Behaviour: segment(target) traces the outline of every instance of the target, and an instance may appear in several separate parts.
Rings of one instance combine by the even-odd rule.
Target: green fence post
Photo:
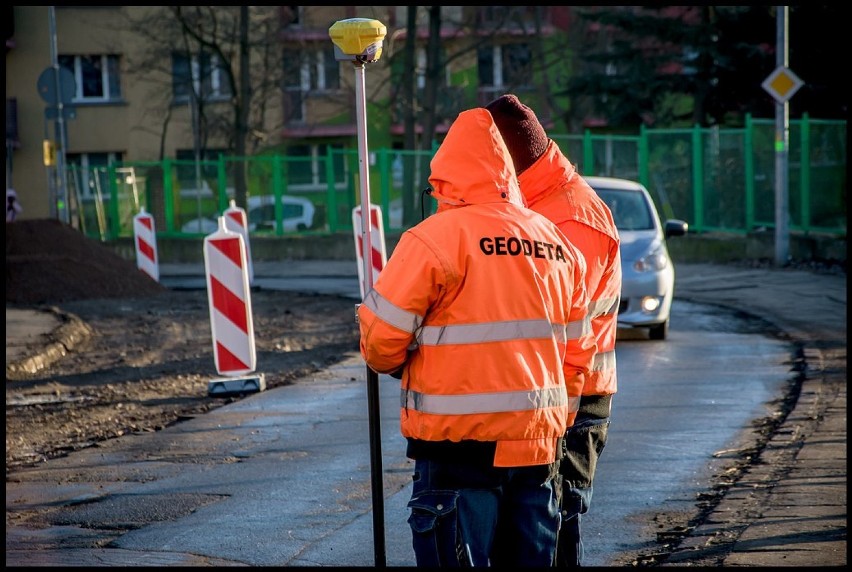
[[[173,166],[173,160],[167,157],[163,162],[163,171],[162,169],[163,185],[164,214],[166,221],[166,230],[171,231],[174,226],[173,220],[174,216],[173,201],[173,187],[171,174]],[[150,209],[151,202],[146,188],[146,208]]]
[[[591,131],[587,128],[584,132],[583,147],[583,174],[591,176],[595,176],[594,167],[594,155],[592,137]]]
[[[338,226],[338,215],[337,194],[335,182],[336,178],[334,168],[334,150],[330,144],[327,148],[326,159],[326,169],[327,217],[330,232],[337,232]]]
[[[639,177],[641,183],[648,188],[650,188],[649,157],[649,144],[646,126],[643,123],[640,127],[640,135],[638,143]],[[672,218],[672,215],[667,215],[671,218]]]
[[[754,140],[754,126],[751,114],[747,113],[745,117],[744,147],[744,185],[745,215],[746,233],[750,232],[755,226],[755,185],[754,181],[755,177]]]
[[[114,168],[111,167],[110,174],[108,178],[109,186],[108,192],[110,198],[108,207],[109,209],[108,240],[113,240],[118,239],[120,232],[120,214],[118,194],[117,175]]]
[[[704,223],[703,216],[704,207],[703,186],[703,163],[702,132],[701,125],[695,124],[692,130],[691,136],[693,168],[692,172],[694,205],[694,212],[695,230],[699,232],[703,230]]]
[[[800,188],[801,214],[801,223],[802,229],[806,232],[810,231],[811,224],[810,201],[810,188],[811,172],[810,149],[810,129],[809,114],[804,112],[800,121]]]
[[[281,197],[284,193],[283,188],[283,165],[286,157],[278,155],[272,156],[272,191],[274,203],[275,221],[275,234],[279,236],[283,234],[283,208],[281,204]]]
[[[226,162],[224,154],[220,153],[217,162],[217,171],[218,191],[217,196],[219,208],[218,209],[218,214],[221,215],[229,206],[229,198],[227,192],[227,171]],[[240,158],[236,160],[244,160]]]
[[[171,171],[170,164],[165,164],[163,171],[163,186],[164,214],[166,226],[166,232],[172,232],[174,229],[174,211],[173,190],[172,177],[168,175]]]
[[[391,182],[390,171],[389,148],[382,148],[377,151],[378,157],[378,164],[380,176],[380,204],[382,212],[383,227],[385,233],[389,233],[389,213],[390,191]]]

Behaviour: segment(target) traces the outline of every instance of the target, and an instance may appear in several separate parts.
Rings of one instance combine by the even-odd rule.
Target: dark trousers
[[[417,565],[421,567],[496,566],[535,567],[549,567],[553,565],[560,519],[556,482],[558,464],[510,468],[498,468],[481,464],[423,460],[415,460],[409,522]]]
[[[560,501],[561,527],[559,533],[556,560],[556,565],[560,567],[578,567],[582,565],[583,549],[581,518],[589,509],[593,491],[593,483],[598,459],[606,444],[610,418],[583,415],[582,408],[574,424],[566,433],[563,443],[563,458],[560,463],[561,484]]]

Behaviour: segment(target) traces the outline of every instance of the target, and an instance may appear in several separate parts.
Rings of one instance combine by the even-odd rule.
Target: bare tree
[[[158,115],[162,125],[161,140],[165,141],[169,123],[173,118],[174,86],[183,79],[188,101],[196,113],[195,135],[204,157],[211,143],[233,155],[244,156],[270,142],[268,133],[274,128],[268,102],[279,96],[282,74],[281,51],[277,36],[281,26],[286,23],[286,15],[279,7],[245,6],[168,6],[163,7],[130,7],[126,10],[128,30],[137,35],[147,48],[128,57],[127,66],[129,71],[140,75],[162,87],[150,101],[147,113]],[[247,195],[244,163],[236,160],[232,168],[236,203],[245,208]],[[185,78],[175,77],[175,57],[180,57],[188,67],[188,74]]]
[[[415,112],[414,103],[416,95],[415,59],[416,51],[417,25],[417,7],[408,6],[406,17],[406,40],[403,52],[403,67],[401,87],[398,100],[401,105],[404,125],[404,149],[416,149],[415,118]],[[403,224],[408,225],[415,223],[414,194],[410,192],[402,192]],[[415,162],[416,156],[406,155],[404,159],[404,167],[403,189],[414,189]]]
[[[563,114],[552,96],[554,90],[550,83],[549,61],[564,62],[564,55],[551,53],[565,49],[562,43],[549,46],[543,41],[543,7],[498,7],[489,18],[481,18],[482,9],[478,7],[455,7],[462,10],[452,10],[438,6],[407,7],[405,42],[402,50],[393,51],[390,55],[392,69],[399,70],[396,77],[392,73],[388,76],[392,82],[391,99],[404,127],[404,149],[409,150],[431,151],[439,126],[451,123],[462,110],[486,103],[469,99],[470,91],[462,87],[446,86],[447,69],[453,67],[457,61],[476,60],[480,49],[489,48],[507,37],[519,38],[531,44],[533,55],[529,70],[540,78],[535,84],[538,100],[543,108],[537,109],[540,117],[552,118]],[[422,187],[415,184],[414,176],[426,169],[422,154],[404,156],[403,220],[406,225],[416,222],[416,199]],[[422,48],[425,55],[425,67],[419,70],[415,55],[417,48]],[[509,83],[503,88],[508,92],[518,89],[530,90],[529,86]],[[392,63],[395,58],[402,58],[402,65]],[[458,91],[459,97],[454,99],[448,95]],[[423,88],[418,90],[418,79],[422,80]]]

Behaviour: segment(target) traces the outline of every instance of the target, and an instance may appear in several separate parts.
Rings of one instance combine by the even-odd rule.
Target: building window
[[[529,29],[534,25],[536,18],[536,11],[538,7],[534,6],[485,6],[476,11],[476,19],[479,26],[483,28],[488,28],[501,30],[506,29]]]
[[[515,89],[533,86],[531,49],[527,43],[512,43],[482,47],[478,51],[478,68],[479,82],[481,90],[496,94]]]
[[[318,92],[324,92],[340,89],[340,63],[335,59],[333,47],[311,50],[302,50],[294,49],[284,57],[284,87],[288,120],[300,122],[306,120],[306,112],[305,103],[307,97]]]
[[[72,101],[78,103],[115,101],[121,99],[121,94],[119,68],[119,58],[115,55],[60,55],[58,59],[58,63],[73,73],[75,80],[75,94]]]
[[[299,88],[303,91],[324,91],[340,89],[340,65],[334,56],[333,48],[306,50],[298,50],[286,55],[284,59],[284,83],[287,88]]]
[[[301,23],[303,20],[303,14],[304,6],[282,6],[282,21],[285,26],[301,27]]]
[[[122,154],[118,152],[108,152],[104,153],[67,153],[66,158],[68,169],[69,186],[81,200],[86,201],[96,199],[103,201],[109,200],[110,196],[109,187],[107,180],[107,169],[110,164],[122,161]]]
[[[226,100],[233,96],[225,65],[217,56],[205,53],[190,56],[186,54],[172,53],[172,75],[173,95],[175,103],[188,103],[193,92],[199,94],[206,101]]]
[[[349,178],[348,165],[342,144],[310,144],[308,145],[292,145],[287,148],[287,156],[304,160],[290,162],[288,169],[288,188],[297,191],[323,191],[327,189],[325,172],[326,164],[325,160],[331,147],[333,151],[332,156],[335,188],[346,188],[346,183]]]
[[[183,197],[208,196],[213,196],[214,189],[218,189],[219,157],[227,152],[223,149],[203,149],[200,154],[200,163],[196,165],[194,149],[177,149],[176,157],[175,173],[177,177],[179,195]],[[199,183],[197,179],[199,175],[201,179]]]
[[[426,49],[419,46],[416,50],[416,67],[415,71],[416,79],[416,85],[419,91],[424,89],[426,84],[427,58]],[[443,70],[442,86],[447,86],[451,85],[450,67],[446,63],[446,55],[445,50],[441,49],[439,55],[440,59],[437,65],[438,69]]]

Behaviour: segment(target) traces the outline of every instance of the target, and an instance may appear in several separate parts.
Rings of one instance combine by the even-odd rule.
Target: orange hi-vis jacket
[[[494,443],[494,467],[515,467],[555,463],[558,440],[574,421],[584,380],[592,365],[594,344],[587,316],[588,301],[583,282],[585,272],[583,258],[551,221],[524,207],[510,155],[489,112],[481,107],[460,113],[432,161],[430,183],[438,203],[438,212],[404,233],[382,271],[358,308],[361,353],[372,370],[391,374],[405,364],[401,385],[401,433],[410,440],[454,443],[466,440]]]
[[[542,214],[555,223],[582,254],[586,263],[585,285],[590,299],[589,314],[597,348],[591,374],[587,376],[582,392],[584,396],[614,395],[617,390],[615,347],[617,331],[617,313],[620,301],[622,282],[619,235],[609,208],[562,153],[556,143],[551,140],[545,153],[532,165],[519,176],[519,183],[528,207]]]

